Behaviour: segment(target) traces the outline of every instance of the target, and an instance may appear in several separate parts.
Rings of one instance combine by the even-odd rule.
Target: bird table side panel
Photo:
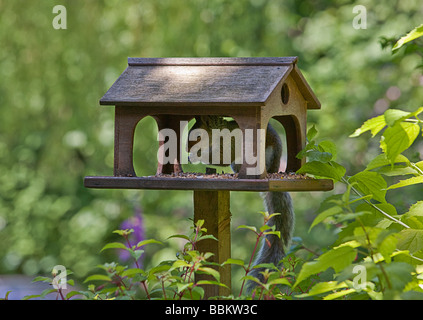
[[[135,173],[133,163],[133,145],[135,129],[139,121],[149,114],[143,113],[138,110],[130,109],[123,107],[115,106],[115,128],[114,151],[114,176],[123,176],[134,177]]]
[[[283,125],[286,133],[287,151],[287,166],[286,171],[297,171],[305,161],[305,159],[299,159],[295,156],[305,147],[306,141],[307,119],[307,103],[302,93],[291,75],[281,82],[271,96],[266,104],[268,114]]]

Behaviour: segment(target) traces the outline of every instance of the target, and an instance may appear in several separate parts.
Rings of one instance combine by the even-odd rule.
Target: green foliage
[[[56,294],[56,299],[69,300],[77,299],[88,300],[137,300],[141,299],[152,300],[196,300],[204,298],[204,286],[212,285],[227,287],[220,282],[219,264],[208,261],[212,254],[200,252],[196,250],[198,242],[207,239],[217,240],[213,236],[205,234],[207,230],[203,227],[204,221],[199,219],[189,235],[179,234],[170,236],[167,241],[177,238],[185,241],[183,249],[176,254],[176,259],[162,261],[158,265],[147,269],[141,268],[138,262],[140,248],[145,245],[158,244],[163,245],[162,242],[152,239],[145,240],[130,248],[127,241],[128,237],[133,231],[129,229],[113,231],[123,237],[123,242],[112,242],[105,245],[101,251],[115,249],[122,250],[130,252],[136,267],[130,267],[114,261],[97,266],[100,271],[92,274],[85,279],[83,285],[88,284],[86,290],[72,290],[66,293],[61,287],[48,289],[36,295],[27,296],[23,299],[44,299],[51,294]],[[293,288],[296,278],[296,274],[304,261],[296,256],[296,251],[304,248],[299,239],[295,239],[296,243],[291,252],[281,261],[283,268],[281,269],[272,264],[263,264],[252,267],[253,257],[260,241],[268,234],[280,235],[267,225],[267,221],[275,214],[270,215],[266,212],[260,212],[263,216],[263,225],[257,229],[253,226],[240,225],[238,229],[255,233],[256,243],[248,263],[240,259],[231,258],[221,264],[222,267],[228,264],[242,268],[244,275],[241,279],[243,283],[238,294],[233,293],[227,296],[212,297],[209,299],[262,299],[267,300],[295,298],[295,294],[304,294],[315,281],[314,276],[307,280],[302,274],[301,284]],[[245,295],[244,286],[248,280],[257,283],[252,295]],[[249,275],[252,268],[264,268],[262,281]],[[34,278],[33,282],[43,282],[53,285],[56,274],[51,277],[41,276]],[[197,274],[209,275],[211,280],[195,280]],[[68,279],[67,284],[74,286],[74,279]],[[67,275],[73,274],[68,271]],[[9,296],[7,292],[5,299]]]
[[[181,238],[187,241],[182,251],[178,253],[176,260],[163,261],[158,265],[148,270],[141,269],[138,263],[139,256],[144,251],[139,248],[147,245],[163,243],[153,239],[144,240],[131,247],[126,245],[129,235],[134,231],[129,229],[113,231],[124,238],[124,242],[114,242],[106,244],[101,251],[113,249],[125,250],[130,252],[136,267],[132,268],[115,262],[107,263],[97,266],[103,273],[96,273],[88,276],[83,283],[90,283],[87,290],[69,292],[65,297],[59,289],[49,289],[40,294],[26,297],[27,299],[42,298],[51,293],[58,293],[62,299],[67,300],[72,298],[96,300],[112,300],[117,299],[122,300],[149,299],[201,299],[204,295],[203,285],[214,285],[225,286],[219,282],[221,274],[213,268],[213,263],[206,261],[211,257],[211,253],[201,253],[194,249],[198,242],[205,239],[215,239],[213,236],[202,234],[208,230],[202,227],[204,220],[199,220],[193,228],[193,232],[189,236],[183,235],[174,235],[169,238]],[[205,280],[195,281],[194,276],[201,273],[212,276],[214,280]],[[48,277],[37,277],[33,281],[43,281],[51,284],[53,280]]]
[[[393,50],[397,50],[400,48],[405,44],[418,38],[423,36],[423,24],[418,27],[417,27],[412,30],[405,36],[398,40],[396,44],[394,45]]]
[[[423,257],[423,208],[421,200],[412,206],[408,212],[399,215],[394,206],[387,201],[387,191],[423,183],[422,161],[414,163],[401,153],[410,148],[422,131],[423,124],[418,115],[423,112],[423,107],[413,112],[391,109],[381,115],[367,121],[350,136],[356,137],[370,130],[373,138],[382,131],[380,142],[382,153],[371,160],[366,169],[351,176],[344,176],[335,178],[346,185],[346,193],[330,197],[324,201],[310,229],[321,223],[329,222],[339,229],[338,237],[334,246],[314,260],[305,263],[301,269],[294,286],[310,276],[318,274],[329,269],[334,270],[333,279],[315,284],[308,293],[303,294],[298,297],[319,297],[325,299],[364,299],[423,298],[423,279],[422,275]],[[334,178],[333,171],[342,166],[333,162],[332,157],[328,157],[328,151],[314,140],[310,139],[307,149],[300,156],[312,155],[314,164],[310,171],[306,165],[301,168],[301,173],[317,174],[322,177]],[[355,274],[353,270],[357,266],[363,266],[366,271],[364,286],[359,286],[354,282]],[[384,176],[407,177],[389,186]],[[313,138],[317,135],[314,127],[309,130]],[[323,153],[319,162],[319,157],[315,153]]]

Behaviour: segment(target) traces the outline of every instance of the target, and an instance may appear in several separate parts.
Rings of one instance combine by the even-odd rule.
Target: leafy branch
[[[422,131],[422,122],[418,117],[423,111],[423,106],[413,112],[391,109],[379,116],[368,120],[350,136],[357,137],[370,130],[373,138],[381,132],[380,145],[382,153],[373,159],[363,171],[351,176],[346,176],[346,169],[336,161],[336,149],[332,143],[325,141],[318,143],[315,139],[317,132],[313,126],[307,134],[308,144],[298,157],[307,157],[309,161],[297,172],[310,174],[316,177],[330,178],[347,186],[344,194],[333,196],[324,201],[310,229],[325,221],[332,221],[340,230],[337,245],[314,260],[304,264],[298,276],[294,287],[310,276],[332,268],[336,274],[337,282],[319,282],[308,292],[297,297],[321,295],[326,299],[330,299],[362,294],[363,290],[371,299],[377,299],[404,296],[403,290],[407,288],[407,295],[421,295],[421,270],[415,267],[421,264],[423,256],[423,206],[421,201],[412,206],[406,214],[398,215],[394,206],[387,202],[386,197],[387,191],[423,183],[423,161],[413,163],[403,153],[411,147]],[[361,262],[377,281],[366,282],[364,289],[355,287],[351,279],[353,275],[351,268]],[[413,175],[389,186],[383,176],[392,177]],[[402,274],[400,280],[395,274]]]

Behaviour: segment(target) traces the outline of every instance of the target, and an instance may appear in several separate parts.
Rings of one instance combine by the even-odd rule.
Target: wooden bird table
[[[297,171],[306,159],[300,160],[295,157],[306,144],[307,109],[320,109],[320,104],[298,68],[296,57],[276,58],[128,58],[128,66],[100,101],[100,105],[115,105],[114,176],[90,176],[84,178],[84,185],[89,188],[152,189],[163,190],[194,190],[194,221],[204,218],[207,231],[216,237],[218,241],[206,240],[198,243],[200,252],[214,252],[214,262],[221,263],[231,257],[230,214],[230,191],[324,191],[333,189],[332,180],[320,179],[269,179],[265,170],[254,170],[265,158],[265,145],[263,136],[259,136],[260,129],[265,129],[271,117],[280,122],[285,129],[287,146],[287,171]],[[156,120],[159,132],[163,129],[172,129],[176,135],[177,151],[182,148],[181,125],[200,115],[214,115],[232,117],[237,123],[245,138],[247,130],[253,132],[252,140],[243,142],[243,151],[251,147],[257,163],[249,163],[244,156],[237,179],[188,178],[169,175],[182,172],[181,155],[178,151],[170,161],[161,161],[165,156],[162,148],[164,141],[159,141],[159,148],[157,172],[155,176],[136,177],[133,164],[134,130],[141,119],[150,115]],[[221,287],[207,285],[205,289],[205,297],[230,294],[230,290]],[[231,288],[230,265],[220,268],[222,282]]]

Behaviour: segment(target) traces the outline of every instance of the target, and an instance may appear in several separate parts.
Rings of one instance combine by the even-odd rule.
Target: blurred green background
[[[381,37],[396,39],[422,23],[423,6],[421,0],[350,1],[344,0],[214,0],[141,0],[89,0],[36,1],[32,0],[0,0],[0,274],[20,274],[31,276],[50,273],[54,265],[61,264],[72,270],[76,279],[84,279],[97,265],[118,258],[114,252],[99,252],[107,241],[116,241],[119,237],[112,233],[126,220],[141,212],[144,237],[164,240],[172,234],[189,232],[192,215],[192,191],[98,190],[83,188],[83,178],[87,175],[113,175],[113,107],[99,107],[99,100],[127,65],[127,57],[219,57],[298,56],[300,68],[322,104],[322,109],[308,112],[310,126],[315,123],[321,139],[331,139],[339,148],[338,161],[347,167],[349,175],[362,170],[369,158],[380,152],[377,140],[347,138],[363,121],[390,108],[410,110],[421,105],[423,97],[421,59],[418,55],[404,55],[404,50],[395,55],[381,46]],[[295,235],[301,237],[309,248],[319,248],[330,244],[334,237],[331,227],[318,226],[309,234],[308,229],[320,202],[332,192],[293,193],[297,219]],[[147,117],[137,127],[135,141],[135,168],[138,175],[154,174],[156,169],[157,129],[153,120]],[[261,224],[261,216],[256,213],[264,208],[258,193],[231,192],[233,227],[242,224]],[[183,243],[169,239],[163,247],[153,246],[147,250],[144,261],[146,267],[173,256]],[[241,230],[233,230],[233,258],[248,259],[253,247],[253,235]],[[67,8],[67,30],[53,29],[53,7],[59,3]],[[355,5],[364,5],[367,10],[367,29],[354,29],[352,23],[357,14],[352,12]],[[419,198],[419,189],[411,189],[407,196],[393,198],[400,212]],[[423,152],[423,144],[414,149],[418,158]],[[235,269],[234,282],[240,277]]]

